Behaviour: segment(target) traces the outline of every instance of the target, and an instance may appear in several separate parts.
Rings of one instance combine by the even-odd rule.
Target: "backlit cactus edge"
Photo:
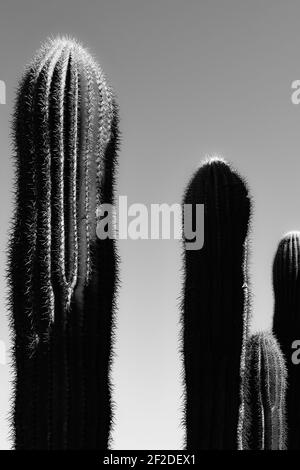
[[[112,418],[109,373],[110,369],[114,303],[117,278],[117,258],[113,240],[96,238],[96,210],[100,203],[112,203],[115,167],[118,145],[118,112],[112,92],[100,68],[87,51],[72,39],[60,38],[46,42],[25,72],[18,89],[13,125],[16,161],[16,204],[10,245],[8,274],[10,287],[11,321],[14,337],[15,391],[12,421],[15,449],[103,449],[108,447]]]

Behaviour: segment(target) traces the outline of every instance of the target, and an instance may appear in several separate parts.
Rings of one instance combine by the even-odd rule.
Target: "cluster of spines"
[[[245,396],[245,417],[243,429],[243,433],[242,450],[285,450],[287,445],[286,401],[287,373],[284,358],[278,343],[272,333],[266,332],[261,332],[251,336],[248,341],[246,353]]]
[[[10,286],[11,322],[14,335],[15,381],[15,404],[13,414],[15,448],[60,448],[79,447],[102,448],[107,446],[111,421],[111,405],[109,377],[115,288],[116,284],[116,255],[113,240],[98,240],[96,236],[96,210],[100,203],[112,203],[115,164],[118,142],[118,114],[114,98],[101,69],[87,52],[73,39],[59,38],[44,45],[33,61],[26,69],[19,87],[13,124],[16,160],[16,205],[9,251],[8,275]],[[86,369],[91,362],[97,367],[89,380]],[[94,417],[91,409],[96,399],[101,402],[104,394],[104,402],[97,405]]]

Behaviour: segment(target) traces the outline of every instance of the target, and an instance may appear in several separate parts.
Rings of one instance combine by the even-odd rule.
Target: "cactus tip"
[[[287,232],[283,235],[282,240],[285,240],[293,238],[300,238],[300,231],[294,230]]]

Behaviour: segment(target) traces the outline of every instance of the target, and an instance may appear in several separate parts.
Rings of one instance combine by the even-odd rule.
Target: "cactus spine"
[[[118,113],[114,98],[101,69],[86,50],[73,40],[64,37],[46,42],[26,69],[18,90],[13,123],[16,172],[16,203],[9,252],[8,275],[10,287],[11,323],[14,338],[15,390],[12,423],[15,449],[104,449],[108,446],[112,419],[109,370],[111,357],[113,318],[116,281],[116,254],[113,240],[96,238],[96,211],[101,203],[113,203],[113,187],[118,141]]]
[[[248,341],[246,356],[245,393],[245,422],[243,440],[243,449],[248,450],[285,450],[287,433],[286,424],[286,412],[285,408],[287,373],[284,358],[277,341],[271,332],[262,332],[251,336]]]
[[[204,204],[205,221],[204,226],[204,247],[197,251],[185,250],[185,275],[182,322],[183,326],[183,349],[186,389],[185,405],[186,447],[196,449],[233,449],[240,447],[241,435],[244,417],[243,394],[246,343],[249,315],[249,304],[247,262],[247,239],[250,215],[250,200],[246,185],[239,175],[222,159],[212,158],[203,164],[194,175],[187,187],[184,198],[184,204]]]
[[[299,449],[300,441],[300,406],[299,402],[300,384],[300,372],[299,365],[293,363],[292,359],[293,349],[293,342],[300,339],[300,278],[299,274],[300,258],[300,232],[290,232],[283,237],[278,246],[273,265],[273,284],[275,304],[274,309],[273,330],[280,344],[286,360],[288,375],[287,406],[288,432],[288,449],[295,450]]]

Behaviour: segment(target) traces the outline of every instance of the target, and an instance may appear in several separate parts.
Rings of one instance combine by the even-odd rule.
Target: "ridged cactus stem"
[[[278,343],[273,334],[266,332],[261,332],[250,337],[247,344],[246,361],[246,380],[245,391],[246,395],[245,404],[245,422],[243,438],[243,450],[286,450],[286,444],[287,431],[286,420],[286,398],[287,376],[286,368],[284,358]]]
[[[291,359],[295,351],[293,344],[295,340],[300,340],[300,278],[299,274],[300,260],[300,232],[294,231],[285,235],[279,243],[277,251],[274,258],[273,269],[274,309],[273,330],[281,346],[286,361],[288,373],[287,408],[288,430],[288,450],[298,450],[300,445],[300,406],[299,402],[300,384],[300,365]]]
[[[15,392],[12,422],[15,448],[20,449],[105,449],[109,443],[112,419],[109,372],[111,359],[113,318],[117,277],[117,258],[114,243],[111,239],[99,240],[96,235],[97,210],[102,203],[113,203],[113,192],[118,141],[118,113],[113,95],[100,68],[86,50],[75,41],[67,38],[60,38],[47,42],[26,69],[18,91],[14,119],[14,135],[16,160],[16,203],[9,250],[8,276],[10,285],[11,322],[14,335],[15,381]]]
[[[248,247],[248,235],[250,215],[250,200],[245,181],[221,158],[211,158],[201,165],[188,184],[184,198],[184,204],[204,204],[204,247],[200,250],[185,250],[185,274],[182,323],[183,323],[183,351],[186,389],[185,408],[186,446],[191,449],[238,449],[243,425],[243,378],[245,367],[245,350],[250,310],[247,267]]]

